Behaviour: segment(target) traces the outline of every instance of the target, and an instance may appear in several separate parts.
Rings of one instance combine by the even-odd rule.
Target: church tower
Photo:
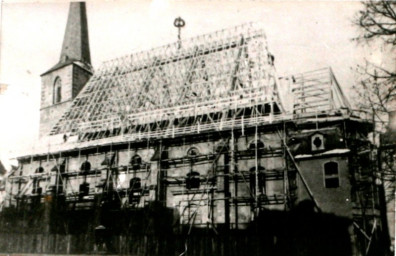
[[[92,75],[93,71],[91,64],[89,45],[87,19],[85,2],[72,2],[70,5],[68,18],[62,48],[60,58],[58,63],[50,69],[41,75],[42,84],[41,89],[40,127],[39,137],[48,136],[52,128],[61,117],[64,112],[70,107],[73,99],[75,98]]]

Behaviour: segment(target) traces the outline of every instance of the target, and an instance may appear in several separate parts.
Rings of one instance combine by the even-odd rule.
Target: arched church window
[[[90,162],[86,160],[87,161],[83,162],[80,168],[80,170],[84,172],[84,171],[87,172],[91,170],[91,166]]]
[[[264,144],[261,140],[256,140],[258,141],[253,141],[250,143],[248,148],[250,149],[248,150],[255,150],[257,144],[257,149],[260,150],[264,149],[265,145]]]
[[[141,187],[141,179],[137,177],[133,177],[135,178],[131,178],[129,184],[129,188],[132,189],[140,189]]]
[[[198,189],[200,186],[200,175],[199,173],[195,171],[192,171],[188,173],[186,177],[186,188],[189,189]]]
[[[89,195],[89,186],[90,184],[84,181],[84,182],[80,184],[79,189],[79,200],[82,200],[84,197],[85,196]]]
[[[40,166],[41,167],[38,167],[35,171],[35,173],[44,173],[44,168]]]
[[[54,94],[53,103],[55,104],[60,103],[62,100],[62,87],[61,80],[58,76],[55,80],[54,85],[53,96]]]
[[[340,186],[339,177],[338,163],[336,162],[328,162],[324,164],[324,178],[325,188],[336,188]]]
[[[142,158],[138,155],[136,155],[132,157],[130,163],[132,165],[132,169],[135,170],[137,170],[141,168],[142,160]]]

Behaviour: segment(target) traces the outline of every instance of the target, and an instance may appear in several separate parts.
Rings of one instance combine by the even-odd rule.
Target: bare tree
[[[359,76],[359,82],[355,89],[360,99],[359,103],[359,107],[368,109],[374,113],[376,119],[382,127],[387,123],[387,114],[391,109],[391,103],[395,101],[396,97],[396,65],[384,67],[367,61],[364,64],[357,67],[357,71]],[[373,42],[377,43],[381,43],[384,48],[388,49],[389,52],[396,52],[396,1],[376,1],[371,0],[362,2],[362,9],[356,16],[353,23],[359,28],[360,34],[355,40],[360,43],[369,44]],[[389,62],[395,63],[395,55],[388,56],[391,58]]]
[[[389,44],[396,46],[396,1],[375,1],[372,0],[368,1],[364,1],[362,2],[364,10],[360,11],[356,21],[355,22],[361,29],[361,34],[359,38],[366,40],[380,39],[384,41],[384,43]]]
[[[362,65],[360,65],[356,68],[359,81],[355,87],[355,90],[359,98],[359,107],[367,109],[372,112],[376,129],[385,132],[384,128],[388,126],[388,114],[396,110],[396,22],[396,1],[380,1],[368,0],[362,2],[362,10],[357,13],[354,22],[355,26],[359,29],[360,35],[355,40],[363,44],[377,43],[391,54],[384,54],[384,63],[392,63],[394,64],[378,65],[367,61]],[[396,188],[396,163],[394,159],[396,155],[394,135],[390,132],[382,133],[383,138],[387,139],[387,143],[380,142],[377,153],[379,158],[376,175],[380,176],[383,186],[379,186],[378,190],[382,198],[381,215],[385,230],[395,225],[394,213],[388,212],[394,209],[395,192]],[[394,234],[390,236],[394,243]]]
[[[373,115],[378,124],[378,128],[381,132],[387,124],[388,119],[388,114],[392,107],[392,102],[394,102],[396,98],[396,73],[390,70],[366,61],[365,65],[360,65],[356,68],[359,78],[359,82],[354,88],[359,99],[358,107],[369,110]]]

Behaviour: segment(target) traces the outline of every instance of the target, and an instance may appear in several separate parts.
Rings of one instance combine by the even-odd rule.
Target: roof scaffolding
[[[144,139],[172,137],[196,133],[246,127],[307,116],[312,116],[342,109],[350,110],[349,104],[335,78],[331,69],[327,68],[288,77],[288,84],[280,84],[273,63],[273,57],[268,51],[265,33],[261,26],[254,23],[248,23],[234,28],[192,38],[183,41],[183,47],[179,49],[177,43],[171,44],[105,62],[87,84],[52,130],[48,145],[62,144],[52,142],[65,135],[73,138],[71,142],[91,142],[102,144],[103,139],[114,137],[114,141],[131,141]]]
[[[183,118],[196,117],[208,114],[222,113],[232,109],[236,110],[257,105],[274,102],[280,110],[282,105],[277,95],[275,70],[272,64],[271,56],[268,52],[266,38],[263,29],[255,24],[249,23],[228,30],[224,30],[183,41],[183,46],[180,50],[177,43],[167,45],[144,52],[140,52],[104,63],[91,79],[51,132],[52,135],[67,133],[83,135],[118,129],[122,132],[145,130],[143,126],[151,123],[168,122],[175,124],[172,120],[179,120],[175,123],[181,123]]]
[[[298,74],[293,76],[293,81],[292,90],[294,98],[293,113],[299,115],[306,113],[325,113],[328,111],[343,109],[352,109],[349,103],[330,68],[324,68],[317,70]]]

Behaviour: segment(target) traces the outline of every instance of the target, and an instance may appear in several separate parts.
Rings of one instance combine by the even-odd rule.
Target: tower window
[[[338,163],[336,162],[328,162],[324,164],[324,179],[325,187],[328,188],[336,188],[340,186],[339,181],[339,176]]]
[[[53,94],[54,95],[53,99],[53,103],[56,104],[61,102],[62,100],[62,90],[61,79],[58,77],[57,77],[54,83],[54,87]]]

